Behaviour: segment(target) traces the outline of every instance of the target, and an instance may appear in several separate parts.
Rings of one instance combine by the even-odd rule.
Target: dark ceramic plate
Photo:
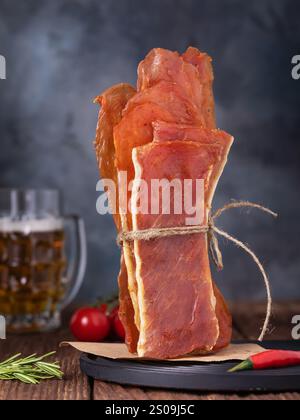
[[[160,362],[116,360],[82,354],[80,361],[82,371],[90,377],[99,380],[117,383],[125,385],[186,390],[208,391],[219,392],[241,392],[266,391],[271,392],[282,391],[300,391],[300,367],[295,367],[273,370],[259,371],[251,371],[235,373],[228,373],[228,370],[238,363],[228,362],[208,364],[202,364],[191,362],[173,363],[175,362]],[[300,342],[279,341],[259,343],[267,349],[279,349],[300,350]]]

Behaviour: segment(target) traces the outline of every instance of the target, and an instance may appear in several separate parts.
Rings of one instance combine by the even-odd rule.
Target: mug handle
[[[68,287],[66,294],[61,304],[63,309],[71,303],[77,295],[83,283],[87,262],[87,249],[85,225],[83,219],[77,215],[68,215],[64,217],[65,224],[71,224],[74,237],[69,240],[69,256],[67,257],[68,265],[66,275],[66,280]]]

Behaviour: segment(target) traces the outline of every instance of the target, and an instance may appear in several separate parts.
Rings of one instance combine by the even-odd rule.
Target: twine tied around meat
[[[142,230],[127,231],[120,232],[117,238],[117,242],[120,246],[127,242],[131,242],[137,240],[149,241],[154,239],[174,236],[206,233],[208,237],[210,252],[214,263],[219,271],[220,270],[224,269],[222,253],[219,246],[218,235],[225,238],[233,243],[238,247],[244,250],[253,260],[261,272],[265,285],[267,296],[267,305],[265,319],[258,341],[263,341],[268,329],[272,312],[272,299],[270,283],[264,267],[256,255],[247,245],[216,226],[215,222],[224,212],[230,209],[247,207],[250,208],[255,208],[277,218],[278,214],[263,206],[247,201],[234,201],[227,204],[209,216],[207,225],[203,226],[186,226],[166,228],[153,228]]]

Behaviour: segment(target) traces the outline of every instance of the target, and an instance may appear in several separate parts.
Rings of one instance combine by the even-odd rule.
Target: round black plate
[[[280,391],[300,391],[300,366],[275,370],[257,371],[251,371],[235,373],[228,373],[228,369],[236,365],[236,363],[228,362],[223,363],[203,364],[188,362],[177,363],[164,361],[165,362],[159,362],[119,360],[115,360],[82,354],[80,361],[82,371],[90,377],[95,379],[129,385],[187,390],[230,392],[240,392],[263,391],[273,392]],[[296,350],[300,350],[300,343],[294,342],[280,342],[264,342],[263,346],[270,349],[272,348]]]

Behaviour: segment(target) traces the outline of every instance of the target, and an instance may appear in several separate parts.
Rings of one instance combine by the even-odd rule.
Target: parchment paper
[[[213,354],[203,356],[199,355],[192,355],[174,359],[168,359],[168,361],[175,362],[197,362],[206,363],[230,361],[242,361],[247,359],[253,355],[265,351],[265,349],[257,344],[249,343],[243,344],[232,344],[228,347]],[[72,342],[63,342],[60,346],[70,346],[81,352],[90,354],[96,356],[112,359],[135,360],[157,360],[155,359],[140,358],[135,354],[129,353],[125,344],[117,343],[94,343]]]

